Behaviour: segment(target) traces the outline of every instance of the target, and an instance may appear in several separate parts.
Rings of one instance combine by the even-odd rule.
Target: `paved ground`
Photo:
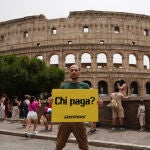
[[[144,150],[150,149],[150,131],[138,132],[134,130],[130,130],[126,129],[126,130],[122,132],[118,129],[117,131],[113,131],[113,132],[108,128],[104,128],[100,127],[102,128],[97,128],[97,133],[92,135],[88,135],[88,138],[89,144],[98,147],[108,147],[122,149],[132,149],[139,150],[137,149]],[[11,124],[7,121],[6,120],[4,121],[0,121],[0,134],[20,136],[23,137],[24,135],[24,130],[25,130],[20,122],[18,122]],[[39,124],[37,130],[39,131],[37,135],[34,135],[36,136],[31,135],[31,138],[36,139],[49,139],[55,141],[56,141],[56,137],[58,129],[58,124],[54,125],[54,130],[52,131],[46,131],[44,130],[44,126],[40,125]],[[75,139],[73,135],[70,135],[69,142],[74,143],[75,141]],[[31,134],[32,132],[32,126],[31,128]],[[89,130],[88,126],[87,129],[88,130]]]
[[[56,141],[51,140],[39,139],[35,139],[33,138],[29,139],[25,139],[24,137],[8,135],[2,135],[4,136],[0,136],[0,149],[3,150],[11,150],[9,149],[14,150],[54,150],[56,145]],[[78,150],[78,145],[75,143],[67,143],[64,149],[62,150]],[[92,146],[90,144],[89,149],[90,150],[118,150],[120,149],[112,148],[108,148]]]

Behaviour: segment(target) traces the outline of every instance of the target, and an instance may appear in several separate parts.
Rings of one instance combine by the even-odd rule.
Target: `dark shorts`
[[[23,114],[24,118],[27,118],[28,110],[24,110],[23,108]]]

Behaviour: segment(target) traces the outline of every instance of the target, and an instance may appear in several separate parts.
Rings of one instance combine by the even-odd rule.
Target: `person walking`
[[[30,104],[28,106],[28,112],[29,110],[27,117],[27,124],[25,130],[25,137],[28,138],[29,136],[28,132],[31,125],[32,121],[34,122],[33,130],[33,134],[37,134],[36,127],[37,129],[38,117],[37,112],[38,108],[42,105],[41,104],[40,100],[36,101],[38,100],[33,96],[31,96],[30,100]]]
[[[140,96],[140,102],[139,103],[138,110],[137,117],[139,121],[140,127],[139,131],[144,131],[145,129],[145,106],[143,100],[142,96],[141,98]]]
[[[79,148],[83,150],[89,150],[88,142],[87,137],[85,123],[83,122],[60,122],[59,125],[57,137],[56,146],[55,150],[62,150],[65,146],[69,137],[69,136],[72,132],[76,138],[78,145]],[[69,74],[71,79],[72,80],[65,83],[65,84],[61,86],[61,89],[90,89],[89,85],[87,83],[81,82],[79,80],[80,73],[80,69],[77,65],[73,64],[69,69]]]

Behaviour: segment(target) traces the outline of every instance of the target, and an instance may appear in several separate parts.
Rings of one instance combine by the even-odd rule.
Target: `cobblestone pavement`
[[[24,137],[8,135],[2,135],[4,136],[0,136],[0,149],[3,150],[20,150],[18,149],[23,150],[54,150],[55,148],[55,141],[51,140],[35,139],[25,139]],[[62,150],[78,150],[78,148],[77,144],[73,143],[67,143],[66,147]],[[92,150],[117,150],[114,148],[107,148],[101,147],[89,146],[89,149]]]
[[[100,127],[102,128],[97,128],[97,130],[96,134],[88,135],[89,146],[90,145],[92,145],[96,147],[94,148],[100,147],[104,147],[124,149],[128,149],[145,150],[150,149],[150,131],[138,132],[136,130],[132,130],[126,129],[125,131],[121,132],[119,129],[114,132],[110,131],[112,130],[108,128],[104,128]],[[21,122],[18,122],[11,124],[7,121],[6,120],[4,121],[0,121],[0,133],[3,134],[19,136],[24,136],[25,129],[22,126]],[[38,132],[39,133],[35,136],[33,136],[33,139],[46,139],[50,140],[55,143],[57,135],[58,129],[58,124],[55,124],[54,127],[53,131],[45,131],[43,126],[39,124],[37,128]],[[71,134],[69,138],[69,142],[76,142],[76,140],[72,134]],[[32,133],[32,131],[33,125],[30,129],[30,133]],[[87,125],[87,130],[88,132],[89,128]],[[21,138],[22,139],[25,137]]]

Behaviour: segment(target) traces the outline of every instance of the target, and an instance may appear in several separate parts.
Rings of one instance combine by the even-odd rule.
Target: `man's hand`
[[[129,96],[125,96],[125,99],[129,99],[131,97]]]

